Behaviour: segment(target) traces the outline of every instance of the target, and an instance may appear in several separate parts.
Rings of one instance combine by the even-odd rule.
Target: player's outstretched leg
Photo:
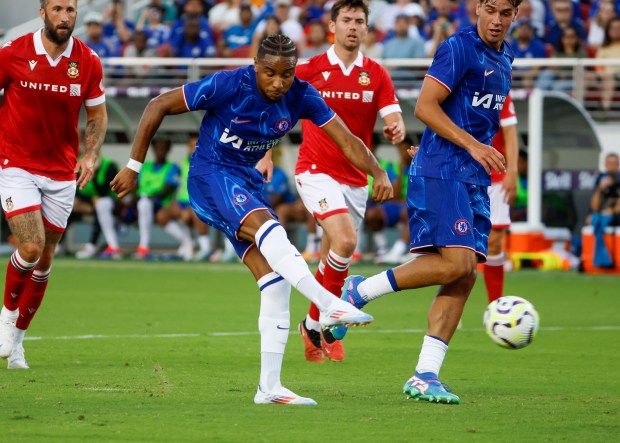
[[[288,389],[282,386],[268,393],[262,391],[261,387],[259,384],[254,400],[254,404],[282,404],[291,405],[312,406],[316,406],[317,402],[313,399],[299,396]]]
[[[413,376],[405,383],[403,390],[408,399],[413,398],[419,401],[421,400],[425,401],[448,404],[460,404],[460,398],[449,391],[444,384],[440,382],[437,375],[429,372],[425,373],[419,373],[416,371]]]

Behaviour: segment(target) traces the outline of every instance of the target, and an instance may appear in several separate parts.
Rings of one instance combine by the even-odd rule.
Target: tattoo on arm
[[[94,119],[90,120],[86,123],[84,144],[85,146],[85,153],[90,153],[94,154],[98,157],[100,148],[103,143],[106,128],[104,127],[103,122],[99,120]]]

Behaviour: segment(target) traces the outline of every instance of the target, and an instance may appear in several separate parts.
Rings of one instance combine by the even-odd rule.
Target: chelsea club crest
[[[249,202],[250,198],[246,193],[244,193],[240,192],[233,195],[233,201],[235,205],[242,206]]]

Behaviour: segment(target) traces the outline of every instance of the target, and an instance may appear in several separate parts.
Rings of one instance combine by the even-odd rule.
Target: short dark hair
[[[508,0],[514,8],[518,8],[521,4],[523,0]],[[489,2],[491,0],[479,0],[480,4],[483,5]]]
[[[296,60],[298,56],[296,46],[292,39],[283,34],[272,34],[263,39],[257,51],[257,59],[262,60],[267,54],[282,57],[294,57]]]
[[[360,9],[365,13],[366,22],[368,22],[368,18],[369,12],[368,6],[364,0],[337,0],[332,7],[331,12],[331,20],[335,22],[339,14],[342,9]]]

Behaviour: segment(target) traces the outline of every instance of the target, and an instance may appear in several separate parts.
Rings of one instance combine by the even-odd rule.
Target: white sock
[[[261,302],[259,318],[259,329],[261,336],[261,363],[260,384],[263,391],[268,392],[281,387],[280,376],[284,352],[290,331],[290,308],[289,308],[291,285],[274,271],[259,279],[257,283],[261,292]]]
[[[208,234],[206,234],[198,236],[197,240],[200,250],[201,251],[206,252],[211,251],[212,246],[211,245],[211,240]]]
[[[153,213],[154,207],[153,202],[150,198],[143,196],[137,201],[139,233],[139,246],[149,249],[150,239],[154,215]]]
[[[388,241],[386,236],[384,232],[377,232],[373,233],[373,240],[377,249],[377,254],[380,255],[384,255],[387,251],[387,247]]]
[[[255,238],[256,245],[272,269],[283,277],[308,299],[317,305],[318,309],[324,312],[334,299],[333,295],[323,288],[312,275],[308,266],[297,249],[292,245],[287,237],[285,229],[276,220],[269,220],[258,229]]]
[[[271,392],[282,387],[280,377],[283,358],[283,354],[280,354],[268,352],[261,352],[261,362],[260,385],[262,392]]]
[[[422,347],[420,353],[418,363],[416,367],[416,372],[421,373],[425,373],[430,372],[438,376],[446,353],[448,348],[448,344],[436,337],[425,335]]]
[[[358,285],[358,292],[365,300],[370,301],[390,293],[399,291],[394,278],[392,269],[388,269],[388,270],[374,276],[368,278]]]
[[[390,255],[399,256],[403,255],[407,250],[407,246],[405,242],[401,239],[398,239],[394,244],[391,249],[389,253]]]
[[[191,242],[191,234],[189,230],[186,226],[181,224],[174,220],[170,220],[165,226],[163,230],[178,241],[183,244]]]
[[[503,266],[505,261],[505,256],[503,253],[499,253],[501,254],[491,256],[487,256],[487,260],[485,264],[485,266]]]
[[[17,345],[22,345],[26,331],[18,328],[15,328],[14,337],[14,344]]]
[[[118,249],[119,245],[115,228],[113,211],[114,207],[114,200],[110,197],[101,197],[96,200],[95,207],[98,220],[108,247]]]
[[[16,322],[19,316],[19,310],[18,308],[12,311],[8,309],[4,306],[3,305],[0,311],[0,319],[4,321],[12,322]]]
[[[317,235],[314,233],[308,233],[307,236],[307,240],[306,244],[305,251],[312,254],[316,252],[317,248]]]
[[[308,330],[313,330],[318,332],[322,329],[320,324],[319,321],[312,319],[309,314],[306,317],[305,321],[305,325]]]
[[[261,299],[259,319],[259,330],[261,334],[261,352],[276,353],[283,354],[285,349],[289,334],[290,326],[290,301],[291,285],[274,271],[260,278],[257,282],[261,293]]]

